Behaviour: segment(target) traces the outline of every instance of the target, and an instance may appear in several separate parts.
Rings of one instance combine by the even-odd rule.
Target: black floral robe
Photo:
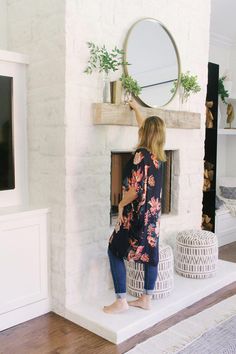
[[[109,249],[118,257],[143,263],[146,262],[153,265],[158,265],[159,259],[159,237],[160,227],[161,205],[162,183],[162,170],[163,162],[156,160],[151,152],[144,148],[140,148],[135,151],[134,157],[128,163],[125,169],[125,175],[123,181],[123,194],[131,187],[135,187],[138,196],[133,202],[124,207],[124,213],[123,211],[124,221],[122,224],[117,223],[113,232],[109,239]]]

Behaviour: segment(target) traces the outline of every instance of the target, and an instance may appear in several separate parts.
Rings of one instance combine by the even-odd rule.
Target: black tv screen
[[[15,187],[14,159],[13,150],[13,135],[12,102],[12,84],[13,80],[12,77],[2,76],[0,74],[0,190],[7,190],[14,189]]]

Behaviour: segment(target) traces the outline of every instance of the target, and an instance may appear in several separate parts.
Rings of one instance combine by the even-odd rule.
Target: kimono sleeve
[[[145,178],[145,156],[143,152],[141,151],[136,151],[134,156],[133,163],[133,169],[132,167],[130,186],[135,188],[135,190],[137,194],[137,198],[140,202],[142,200],[144,192]]]

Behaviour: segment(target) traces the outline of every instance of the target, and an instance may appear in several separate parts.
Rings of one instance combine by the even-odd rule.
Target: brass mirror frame
[[[152,22],[157,22],[163,29],[166,32],[170,39],[174,47],[177,59],[178,67],[178,75],[176,89],[172,96],[171,97],[168,102],[163,105],[158,107],[163,107],[169,104],[174,98],[178,90],[179,85],[180,81],[181,71],[181,67],[180,58],[177,46],[173,37],[169,31],[160,21],[153,18],[146,17],[148,18],[143,18],[135,22],[130,28],[126,36],[124,44],[124,49],[125,53],[124,57],[125,63],[127,60],[127,53],[128,41],[131,33],[134,27],[140,22],[145,21],[143,20],[148,20]],[[157,108],[157,107],[151,106],[150,106],[143,101],[142,100],[138,95],[136,98],[138,99],[140,103],[147,107],[153,108]],[[128,68],[129,65],[125,65],[123,66],[124,70],[125,75],[129,75]]]

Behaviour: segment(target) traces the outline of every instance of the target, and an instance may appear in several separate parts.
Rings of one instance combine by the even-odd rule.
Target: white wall
[[[20,1],[8,1],[8,38],[9,50],[28,54],[30,61],[27,74],[28,128],[29,163],[29,191],[30,205],[50,207],[50,231],[51,243],[52,295],[53,305],[59,313],[63,313],[64,303],[65,231],[64,219],[65,201],[65,127],[64,123],[65,103],[65,0],[30,2],[26,0]]]
[[[231,80],[233,81],[232,89],[232,93],[231,95],[232,97],[236,97],[236,64],[235,66],[236,60],[236,45],[234,45],[231,50],[230,57],[229,68],[231,76]]]
[[[7,48],[7,4],[6,0],[0,0],[0,50],[6,50]]]
[[[236,136],[227,136],[226,155],[226,171],[225,175],[227,176],[236,177],[236,165],[234,161],[235,161],[236,149]]]
[[[231,46],[225,43],[218,42],[218,43],[213,40],[210,41],[209,54],[209,61],[220,65],[219,71],[219,75],[221,76],[227,73],[228,74],[229,73],[230,63]]]
[[[128,2],[124,0],[60,0],[33,2],[23,0],[8,2],[9,21],[8,26],[9,49],[27,53],[30,57],[30,64],[28,74],[28,122],[30,193],[31,202],[51,207],[52,268],[53,296],[54,310],[63,314],[64,306],[87,295],[98,296],[108,285],[107,243],[110,231],[109,223],[110,193],[110,150],[114,148],[129,149],[134,148],[137,137],[137,127],[101,127],[92,125],[92,102],[101,101],[101,79],[99,75],[87,76],[83,73],[88,57],[87,41],[91,40],[100,44],[104,43],[110,48],[117,44],[121,49],[128,29],[135,21],[144,17],[153,17],[163,22],[175,38],[180,54],[182,71],[189,70],[198,76],[202,91],[191,98],[189,109],[202,113],[202,127],[198,130],[171,130],[168,135],[167,147],[180,149],[176,157],[178,164],[173,184],[175,202],[180,213],[162,222],[162,238],[174,238],[178,230],[189,227],[200,227],[201,220],[204,142],[205,130],[205,102],[209,37],[210,1],[202,0],[195,2],[184,0],[173,2],[166,0],[132,0]],[[179,109],[178,96],[166,108]]]

